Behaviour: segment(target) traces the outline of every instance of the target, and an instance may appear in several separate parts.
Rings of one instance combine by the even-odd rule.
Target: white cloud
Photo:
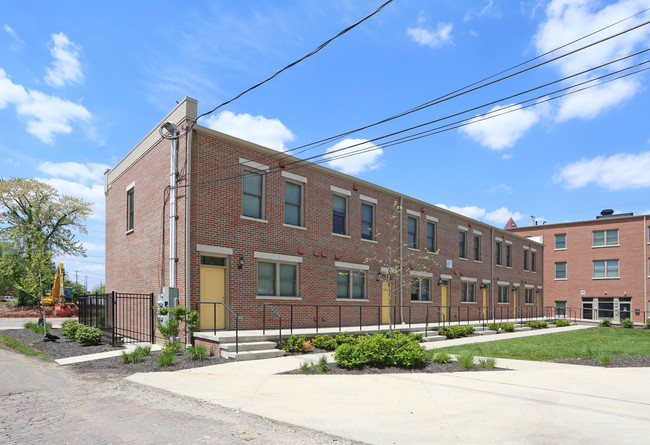
[[[484,7],[479,10],[471,10],[467,11],[464,17],[464,21],[468,21],[475,17],[480,18],[486,16],[493,16],[500,19],[500,15],[494,7],[494,0],[489,0]]]
[[[493,187],[489,189],[490,192],[494,194],[501,193],[508,193],[508,194],[512,193],[512,188],[505,184],[500,184],[498,185]]]
[[[93,214],[89,219],[104,221],[105,217],[105,199],[103,183],[87,184],[56,178],[36,178],[37,180],[48,184],[57,189],[59,193],[83,199],[84,201],[92,203],[91,207]]]
[[[601,156],[591,159],[584,159],[570,164],[561,169],[553,178],[556,182],[562,182],[566,188],[573,189],[586,186],[592,182],[610,190],[617,190],[650,187],[650,152],[645,152],[637,155],[625,153],[616,154],[608,157]]]
[[[650,6],[649,0],[625,0],[606,5],[592,0],[552,0],[546,9],[546,19],[538,28],[534,41],[539,54],[544,53],[636,13]],[[640,90],[641,83],[630,80],[617,80],[617,81],[561,99],[558,121],[574,118],[591,119],[607,109],[629,98]],[[643,27],[562,59],[553,64],[563,76],[570,75],[596,66],[633,52],[637,48],[646,47],[650,34],[648,27]],[[645,18],[641,15],[563,49],[563,53],[596,41],[641,23]],[[631,64],[629,60],[571,81],[576,83]]]
[[[350,156],[339,159],[333,159],[328,161],[329,166],[342,172],[348,174],[357,174],[367,170],[375,169],[380,167],[380,159],[383,154],[383,150],[378,146],[365,139],[346,139],[327,149],[325,153],[332,153],[332,157],[350,154]],[[360,150],[368,150],[361,153],[352,154]]]
[[[470,218],[478,220],[482,218],[486,213],[485,208],[480,208],[476,206],[467,206],[463,207],[453,206],[448,206],[444,204],[440,203],[435,205],[447,210],[466,216]]]
[[[454,26],[450,23],[438,23],[436,31],[423,24],[423,20],[419,19],[418,22],[422,25],[415,28],[407,28],[407,35],[411,37],[413,41],[414,41],[420,45],[427,46],[434,48],[440,47],[446,44],[453,44],[451,33]]]
[[[278,119],[268,119],[260,115],[254,116],[246,113],[242,114],[236,114],[230,111],[223,111],[216,116],[210,116],[206,120],[205,126],[218,131],[279,151],[284,151],[284,143],[288,141],[293,141],[297,137]]]
[[[4,26],[4,30],[12,37],[14,41],[11,47],[12,50],[16,50],[20,48],[20,47],[24,45],[24,43],[19,37],[15,30],[8,25],[6,23]]]
[[[75,121],[88,122],[91,118],[91,113],[83,106],[55,96],[50,96],[35,90],[27,90],[21,85],[13,83],[7,76],[4,70],[0,69],[0,109],[4,108],[9,104],[15,105],[18,116],[27,119],[27,131],[46,144],[54,144],[56,133],[72,133],[71,123]]]
[[[50,86],[61,87],[68,83],[80,83],[83,79],[83,74],[81,70],[81,65],[78,59],[79,55],[78,46],[72,43],[64,33],[53,34],[51,42],[50,51],[54,59],[52,67],[46,69],[47,73],[44,79]]]
[[[460,132],[465,134],[482,145],[493,150],[500,150],[514,146],[517,140],[521,138],[530,127],[539,121],[541,112],[532,108],[528,109],[522,109],[520,105],[512,107],[500,114],[499,111],[509,106],[507,105],[494,107],[489,111],[498,117],[482,120],[483,116],[480,115],[470,121],[469,125],[464,126],[459,129]],[[506,112],[514,109],[515,111],[511,112]]]
[[[519,212],[513,212],[504,206],[500,208],[485,214],[484,220],[495,225],[505,225],[511,217],[516,221],[522,219],[523,215]]]
[[[514,155],[511,153],[504,153],[502,156],[502,160],[507,160],[511,159]]]
[[[91,163],[85,164],[74,162],[59,162],[57,163],[48,161],[38,165],[38,169],[42,172],[50,176],[78,181],[84,183],[96,183],[103,184],[104,173],[110,166],[106,164]]]

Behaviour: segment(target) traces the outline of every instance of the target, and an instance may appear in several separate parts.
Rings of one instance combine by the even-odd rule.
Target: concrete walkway
[[[626,442],[644,443],[650,435],[650,387],[647,368],[605,368],[498,359],[497,366],[508,368],[512,371],[426,374],[358,375],[347,376],[333,375],[278,375],[276,373],[298,368],[307,358],[291,356],[264,360],[232,363],[169,373],[149,373],[130,376],[128,380],[185,396],[284,422],[364,442],[376,444],[475,443],[521,444],[558,443],[611,443],[613,436],[621,436]],[[479,341],[490,341],[551,333],[545,330],[458,339],[430,344],[435,348]],[[585,328],[581,325],[550,331],[557,332]],[[320,355],[309,355],[308,360],[317,361]]]

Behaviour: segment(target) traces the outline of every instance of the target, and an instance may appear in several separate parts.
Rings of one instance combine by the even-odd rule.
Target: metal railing
[[[217,336],[216,335],[217,327],[217,305],[221,305],[234,317],[235,323],[235,335],[236,353],[238,353],[239,339],[239,316],[230,308],[223,302],[197,302],[195,308],[196,306],[196,310],[199,314],[203,314],[202,310],[201,305],[212,305],[213,323],[213,335]],[[202,331],[204,329],[202,325],[201,327]]]

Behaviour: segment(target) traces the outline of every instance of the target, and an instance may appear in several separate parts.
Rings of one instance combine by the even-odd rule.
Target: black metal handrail
[[[222,305],[225,309],[229,311],[231,315],[235,318],[235,331],[236,349],[236,353],[238,353],[238,348],[239,340],[238,342],[239,334],[239,316],[223,302],[196,302],[196,308],[197,312],[201,313],[201,305],[206,304],[213,306],[213,335],[217,336],[216,335],[216,322],[217,318],[216,309],[217,305]]]
[[[282,318],[279,312],[275,310],[272,306],[272,303],[265,303],[263,306],[263,335],[265,335],[266,329],[266,307],[268,306],[269,310],[270,310],[278,317],[279,321],[279,340],[282,340]],[[293,307],[291,308],[292,312],[291,316],[293,317]]]

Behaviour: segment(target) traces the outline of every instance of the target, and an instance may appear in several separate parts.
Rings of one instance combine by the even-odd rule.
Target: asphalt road
[[[357,443],[309,430],[159,391],[122,380],[106,381],[92,377],[80,376],[56,364],[37,358],[26,357],[11,351],[0,349],[0,443],[23,444],[70,444],[81,443],[104,444],[194,444],[334,444],[341,445]]]

